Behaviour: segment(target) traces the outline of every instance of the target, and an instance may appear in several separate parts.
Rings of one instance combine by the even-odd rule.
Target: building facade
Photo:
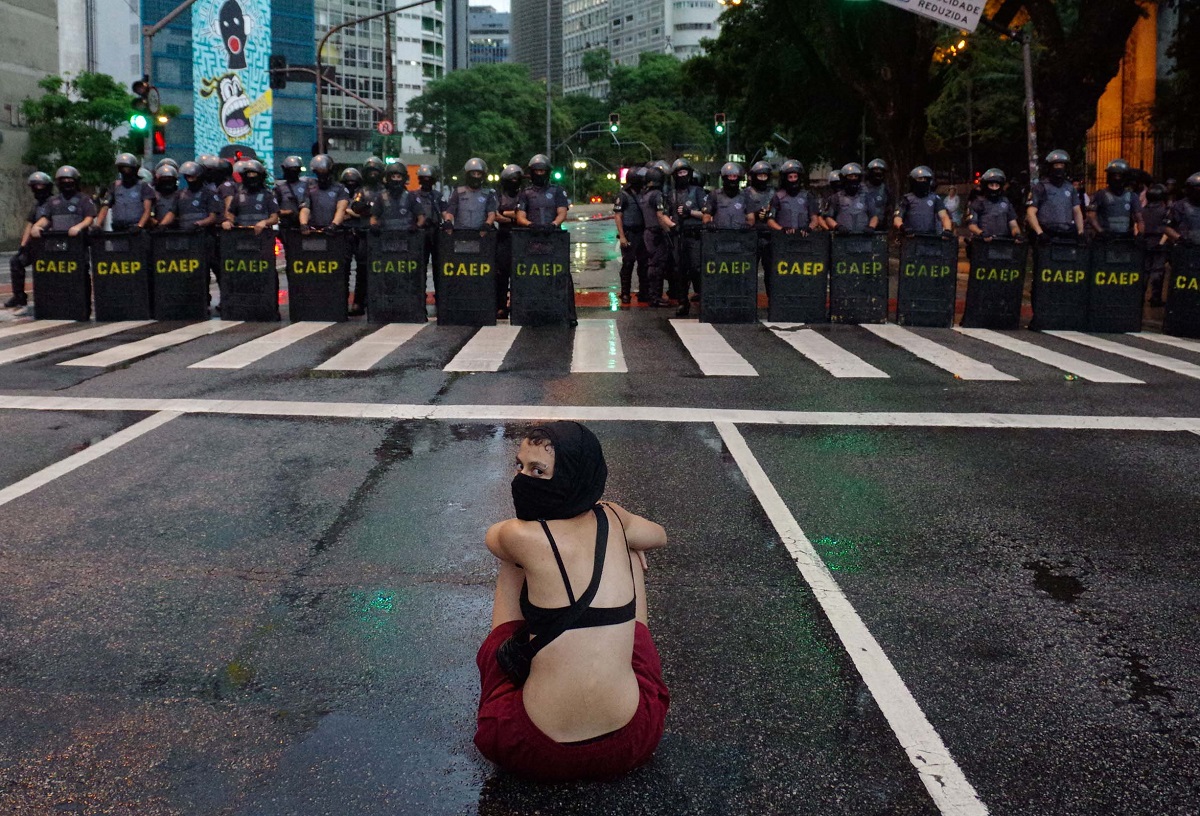
[[[468,20],[468,66],[509,62],[510,40],[510,14],[506,12],[499,12],[492,6],[470,6]]]
[[[563,87],[563,10],[564,0],[511,0],[511,61],[528,66],[533,80],[546,80],[548,69],[551,87]]]

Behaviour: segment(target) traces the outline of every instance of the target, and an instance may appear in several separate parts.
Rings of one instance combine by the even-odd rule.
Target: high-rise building
[[[607,96],[608,81],[591,82],[583,71],[583,57],[586,52],[609,48],[609,31],[612,26],[610,0],[564,0],[563,25],[563,93],[587,93],[597,97]]]
[[[532,77],[536,80],[546,79],[549,68],[551,87],[563,87],[563,0],[511,0],[511,62],[528,65]]]
[[[510,14],[506,12],[499,12],[492,6],[469,6],[468,62],[470,66],[505,62],[509,60],[510,37]]]

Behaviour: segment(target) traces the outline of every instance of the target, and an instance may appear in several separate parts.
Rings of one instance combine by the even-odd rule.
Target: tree
[[[586,51],[581,58],[581,67],[590,84],[594,85],[607,81],[610,75],[611,67],[611,55],[607,48],[599,48]]]
[[[37,99],[27,99],[22,102],[22,112],[29,127],[29,143],[21,161],[52,174],[59,165],[72,164],[80,171],[84,184],[105,185],[113,176],[113,162],[119,146],[112,132],[127,122],[131,109],[131,95],[111,77],[100,73],[84,72],[72,79],[48,75],[37,84],[45,93]]]
[[[1200,118],[1196,115],[1200,107],[1200,6],[1178,0],[1178,27],[1166,54],[1174,61],[1174,69],[1170,76],[1160,81],[1154,115],[1155,126],[1160,130],[1171,135],[1179,146],[1197,144],[1200,140]]]

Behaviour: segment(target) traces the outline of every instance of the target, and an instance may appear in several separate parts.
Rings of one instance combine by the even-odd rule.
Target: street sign
[[[976,0],[972,3],[961,0],[882,0],[889,4],[929,18],[957,29],[974,32],[979,23],[985,0]]]
[[[386,136],[394,133],[394,123],[388,119],[384,119],[379,121],[376,127],[379,133]]]
[[[745,161],[745,154],[729,153],[726,160],[729,162],[744,163]]]

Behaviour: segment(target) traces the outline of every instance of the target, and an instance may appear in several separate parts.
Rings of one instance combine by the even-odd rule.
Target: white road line
[[[990,381],[1017,381],[1017,378],[999,371],[992,366],[975,360],[938,344],[899,326],[887,324],[876,325],[864,324],[862,328],[930,363],[935,366],[951,373],[963,380]]]
[[[187,398],[170,399],[0,395],[0,410],[93,411],[174,411],[180,413],[290,417],[330,417],[356,419],[409,419],[464,422],[514,422],[561,419],[592,421],[695,423],[720,422],[786,426],[948,428],[996,430],[1070,430],[1180,432],[1200,430],[1200,416],[1180,417],[929,412],[817,412],[710,408],[538,405],[451,405],[199,399]]]
[[[579,320],[574,334],[571,373],[627,373],[628,370],[615,320],[606,319]]]
[[[1049,350],[1007,334],[992,330],[956,327],[953,328],[964,335],[1005,349],[1041,362],[1085,380],[1099,383],[1144,384],[1144,381]]]
[[[703,373],[708,376],[759,376],[757,372],[750,363],[737,353],[717,331],[713,325],[692,319],[671,319],[670,324]]]
[[[443,370],[450,372],[460,372],[498,371],[503,363],[505,357],[518,336],[521,327],[505,323],[500,323],[494,326],[482,326]]]
[[[66,325],[76,324],[78,321],[68,320],[37,320],[36,319],[10,326],[6,326],[0,329],[0,340],[19,335]]]
[[[64,366],[105,367],[125,362],[167,348],[241,324],[241,321],[205,320],[174,330],[108,349],[91,355],[60,363]]]
[[[0,490],[0,507],[110,452],[181,415],[179,412],[161,411],[124,429],[77,453]]]
[[[837,378],[889,378],[888,374],[842,348],[820,333],[810,330],[788,330],[789,326],[800,326],[804,324],[763,323],[770,328],[773,334],[787,343],[804,356]]]
[[[1200,366],[1135,347],[1074,331],[1046,331],[1044,333],[1134,360],[1196,379],[1200,379]]]
[[[984,816],[988,811],[880,646],[848,600],[733,424],[718,422],[717,427],[727,447],[824,612],[941,813],[947,816]]]
[[[222,353],[190,365],[189,368],[217,369],[241,369],[270,355],[298,341],[333,325],[333,322],[301,321],[287,326],[242,344]]]
[[[370,369],[386,356],[409,340],[428,324],[422,323],[396,323],[385,325],[376,331],[359,340],[318,366],[314,370],[327,371],[365,371]]]
[[[139,321],[126,321],[98,324],[77,331],[38,341],[0,350],[0,365],[44,354],[149,324],[155,321],[143,320]]]
[[[1173,336],[1147,332],[1133,332],[1129,335],[1146,340],[1173,347],[1195,352],[1200,353],[1200,341]]]

